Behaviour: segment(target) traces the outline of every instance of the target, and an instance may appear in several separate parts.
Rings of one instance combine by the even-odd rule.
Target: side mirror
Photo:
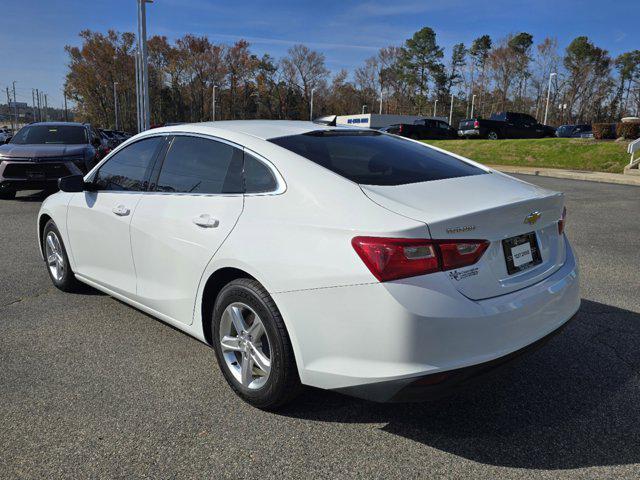
[[[85,184],[84,179],[82,175],[73,175],[64,177],[58,179],[58,187],[60,191],[67,192],[83,192],[85,189]]]

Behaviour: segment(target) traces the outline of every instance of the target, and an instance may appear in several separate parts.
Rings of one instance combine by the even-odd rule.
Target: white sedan
[[[39,244],[54,286],[71,292],[85,283],[175,326],[214,348],[221,370],[232,389],[246,401],[260,408],[275,408],[292,399],[304,384],[380,401],[400,401],[427,398],[459,384],[541,343],[576,314],[580,303],[577,262],[564,232],[565,213],[562,195],[510,177],[466,159],[409,139],[365,129],[286,121],[235,121],[173,126],[146,131],[123,143],[86,175],[61,178],[59,192],[45,199],[38,216]]]

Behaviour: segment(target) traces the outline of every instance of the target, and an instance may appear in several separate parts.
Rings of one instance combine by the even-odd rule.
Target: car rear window
[[[387,186],[392,185],[399,185],[483,174],[485,171],[447,154],[409,140],[372,131],[360,130],[353,131],[337,130],[323,130],[297,135],[275,138],[270,141],[310,160],[358,184]]]

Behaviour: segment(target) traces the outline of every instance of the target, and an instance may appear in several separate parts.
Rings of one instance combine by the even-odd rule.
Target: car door
[[[544,135],[544,130],[541,124],[538,123],[534,118],[530,116],[525,114],[521,114],[521,117],[524,131],[523,135],[527,138],[542,138]]]
[[[137,298],[140,303],[177,321],[188,324],[192,322],[195,297],[201,277],[208,263],[234,227],[243,209],[242,176],[243,151],[228,143],[201,136],[177,135],[171,139],[157,174],[157,180],[152,180],[151,191],[144,194],[137,206],[131,225],[131,242],[137,277]]]
[[[143,192],[147,187],[154,162],[165,141],[164,137],[152,137],[135,142],[127,146],[108,159],[89,179],[93,190],[74,194],[68,206],[67,226],[72,256],[76,265],[76,273],[126,296],[133,296],[136,291],[136,279],[129,233],[131,219]]]
[[[438,128],[437,129],[437,134],[439,139],[447,139],[451,138],[450,135],[450,128],[448,124],[442,121],[437,121],[436,123]]]
[[[506,131],[505,138],[523,138],[523,134],[524,135],[522,122],[519,115],[514,113],[508,113],[505,118],[506,126]]]

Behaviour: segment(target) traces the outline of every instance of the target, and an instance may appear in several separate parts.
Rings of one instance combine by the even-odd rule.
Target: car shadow
[[[575,320],[561,333],[539,350],[517,361],[484,383],[445,399],[417,404],[377,404],[314,389],[307,390],[299,400],[279,414],[316,421],[355,423],[385,423],[381,430],[467,459],[490,465],[530,469],[569,469],[583,467],[640,463],[640,390],[639,386],[640,354],[640,314],[583,299],[581,308]]]

